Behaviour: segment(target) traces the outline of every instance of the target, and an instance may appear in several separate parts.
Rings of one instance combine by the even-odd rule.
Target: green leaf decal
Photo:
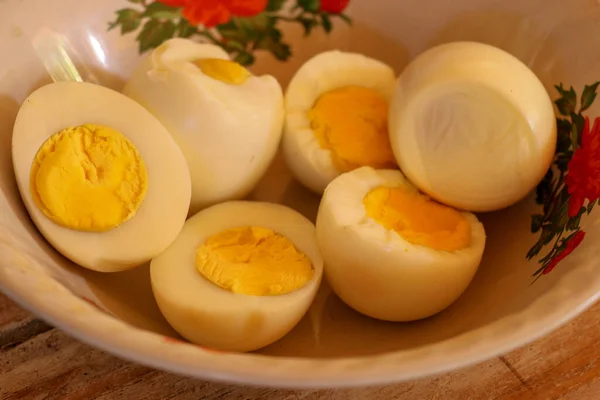
[[[125,34],[136,30],[140,26],[142,18],[142,13],[133,9],[123,9],[118,11],[117,12],[117,20],[109,25],[109,29],[113,29],[120,25],[121,27],[121,34]]]
[[[323,28],[327,33],[330,33],[332,31],[333,27],[330,17],[326,14],[324,14],[321,16]]]
[[[581,139],[584,126],[585,122],[585,118],[580,114],[571,113],[572,127],[572,139],[574,147],[572,148],[574,149],[578,148],[581,144]]]
[[[254,57],[252,54],[244,52],[245,53],[241,53],[236,56],[235,61],[242,65],[251,65],[254,61]]]
[[[537,214],[532,216],[531,230],[532,233],[538,233],[541,228],[544,221],[544,216],[540,214]]]
[[[178,37],[187,38],[195,34],[198,32],[196,27],[190,25],[186,20],[182,18],[177,25],[176,29],[177,35]]]
[[[587,215],[589,215],[593,209],[598,203],[598,200],[596,200],[594,201],[589,203],[586,209]]]
[[[166,21],[162,22],[155,19],[151,19],[146,22],[137,38],[139,42],[139,49],[142,53],[148,50],[159,46],[165,39],[173,36],[177,26],[171,21]]]
[[[269,0],[268,4],[267,5],[266,11],[273,12],[281,10],[286,1],[287,0]]]
[[[320,0],[298,0],[298,5],[303,9],[306,11],[311,12],[315,12],[319,11],[320,7]]]
[[[596,98],[597,94],[597,89],[600,82],[595,82],[594,84],[585,86],[581,98],[581,106],[580,113],[588,109],[593,103]]]
[[[264,10],[252,8],[257,6],[240,2],[230,2],[226,3],[197,1],[187,3],[183,2],[181,7],[170,6],[158,1],[148,0],[122,0],[138,6],[140,10],[125,8],[118,11],[115,21],[109,23],[109,30],[119,26],[123,34],[141,29],[136,38],[139,43],[140,52],[145,52],[154,48],[173,37],[189,38],[199,38],[219,46],[229,53],[232,59],[238,60],[242,65],[252,65],[256,60],[255,51],[268,51],[278,60],[285,61],[292,55],[292,49],[283,36],[281,24],[298,24],[302,26],[307,37],[317,28],[322,27],[327,34],[334,29],[334,18],[339,17],[350,24],[350,18],[342,13],[330,14],[321,10],[321,0],[267,0]],[[223,22],[214,26],[215,16]],[[194,17],[193,23],[187,20],[188,15]],[[210,25],[204,27],[203,21]]]
[[[536,189],[536,202],[543,206],[543,214],[532,214],[531,231],[538,234],[539,238],[526,255],[527,259],[535,258],[547,245],[551,247],[539,261],[540,267],[532,274],[536,280],[543,274],[548,274],[565,257],[577,247],[585,235],[580,226],[584,216],[589,215],[597,204],[598,200],[591,201],[574,216],[569,215],[572,200],[566,183],[566,179],[570,173],[580,173],[576,171],[570,171],[569,167],[572,159],[577,152],[586,151],[582,142],[582,136],[586,118],[582,113],[591,107],[597,96],[597,90],[600,82],[585,86],[580,99],[581,106],[577,112],[578,95],[571,86],[567,91],[562,84],[554,86],[560,95],[555,102],[558,112],[563,116],[556,119],[557,131],[557,142],[553,165],[547,173]],[[568,244],[579,235],[575,244]]]
[[[154,2],[147,6],[146,10],[143,15],[146,17],[157,19],[164,19],[171,20],[179,18],[181,14],[179,9],[157,2]]]

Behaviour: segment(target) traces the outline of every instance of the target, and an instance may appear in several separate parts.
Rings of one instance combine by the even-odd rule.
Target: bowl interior
[[[147,265],[123,273],[105,274],[88,271],[68,262],[49,247],[33,226],[22,204],[14,181],[11,159],[12,126],[20,104],[27,95],[50,80],[31,44],[36,34],[46,28],[60,33],[66,39],[66,47],[86,79],[119,90],[140,58],[133,35],[122,36],[116,31],[107,32],[107,22],[113,19],[114,10],[127,6],[126,0],[105,0],[101,2],[62,1],[32,0],[6,0],[0,6],[0,51],[5,55],[0,66],[0,242],[35,260],[43,272],[49,274],[75,294],[92,302],[105,312],[138,328],[178,338],[161,315],[152,296]],[[554,98],[554,84],[572,85],[580,90],[600,75],[600,39],[599,8],[594,1],[533,0],[517,2],[499,2],[491,0],[465,0],[458,2],[431,0],[392,2],[381,0],[353,0],[348,11],[354,22],[352,26],[338,24],[330,35],[317,32],[304,39],[302,30],[290,25],[283,32],[293,46],[294,56],[285,64],[261,54],[252,69],[257,73],[273,73],[284,86],[300,64],[319,51],[335,48],[360,52],[387,62],[399,73],[411,58],[432,45],[457,40],[474,40],[492,44],[511,52],[529,66],[540,78]],[[309,313],[288,336],[259,352],[266,355],[323,358],[359,356],[408,350],[448,340],[493,324],[522,312],[554,291],[568,274],[574,274],[600,251],[600,213],[595,211],[581,222],[587,233],[586,242],[552,273],[532,283],[532,275],[539,267],[537,259],[527,262],[525,255],[538,238],[530,232],[530,215],[540,210],[533,196],[501,212],[479,215],[489,236],[483,262],[474,280],[462,297],[448,309],[429,319],[411,323],[385,323],[364,317],[345,306],[324,284]],[[252,199],[278,202],[293,207],[314,221],[319,200],[291,177],[279,155],[252,195]],[[572,307],[580,306],[586,299],[581,297]],[[0,264],[0,270],[16,267]],[[598,281],[589,283],[598,287]]]

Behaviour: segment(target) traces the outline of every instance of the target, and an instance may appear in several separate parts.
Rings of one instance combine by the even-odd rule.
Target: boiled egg
[[[12,137],[12,152],[16,181],[26,207],[33,221],[43,235],[59,252],[79,265],[96,271],[109,272],[125,270],[146,262],[166,249],[177,236],[185,221],[191,197],[190,175],[183,154],[167,130],[148,111],[132,100],[115,91],[91,83],[61,82],[47,85],[33,92],[24,102],[17,116]]]
[[[333,290],[347,305],[359,312],[373,318],[389,321],[412,321],[432,316],[452,304],[467,288],[480,264],[486,241],[484,227],[473,214],[455,210],[435,202],[421,193],[397,170],[377,170],[370,167],[362,167],[337,177],[326,189],[319,210],[316,224],[317,238],[325,263],[325,275]]]
[[[542,180],[553,160],[557,138],[555,118],[552,102],[542,83],[530,69],[511,54],[489,45],[471,42],[457,42],[438,46],[419,55],[403,72],[399,78],[392,101],[389,122],[392,148],[401,169],[418,188],[437,200],[451,206],[462,209],[481,212],[498,210],[514,204],[523,198]]]
[[[126,85],[123,93],[143,105],[164,124],[173,136],[185,155],[191,173],[192,187],[191,215],[203,208],[223,201],[243,198],[249,194],[267,170],[277,151],[280,141],[283,125],[283,93],[277,80],[271,76],[254,76],[245,68],[231,60],[226,52],[216,45],[195,42],[188,39],[177,38],[167,41],[157,48],[139,65]]]
[[[362,166],[369,166],[377,168],[394,168],[396,164],[388,136],[388,110],[395,83],[395,75],[393,69],[384,63],[360,54],[334,50],[319,54],[309,60],[300,68],[292,79],[285,93],[286,116],[282,147],[287,165],[297,180],[311,190],[320,194],[330,182],[340,174]]]
[[[316,294],[322,277],[323,263],[316,241],[314,225],[299,213],[282,205],[258,202],[232,201],[206,208],[188,220],[177,240],[163,253],[152,261],[150,270],[153,292],[160,310],[174,329],[191,342],[216,349],[245,352],[259,349],[276,341],[288,333],[306,313]]]

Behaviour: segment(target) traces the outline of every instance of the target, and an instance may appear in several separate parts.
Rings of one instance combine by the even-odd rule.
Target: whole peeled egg
[[[543,178],[552,163],[557,137],[553,104],[543,85],[533,72],[517,58],[502,50],[486,44],[471,42],[455,42],[437,46],[416,57],[399,77],[393,97],[389,117],[390,137],[392,148],[401,169],[418,188],[437,200],[453,207],[478,212],[494,211],[512,205],[525,197]]]
[[[190,174],[181,150],[161,123],[140,105],[118,92],[91,83],[61,82],[46,85],[32,93],[24,102],[17,115],[12,138],[12,152],[15,176],[24,203],[34,223],[50,244],[66,257],[86,268],[103,272],[121,271],[143,264],[166,249],[178,235],[186,219],[191,196]]]
[[[189,214],[194,214],[201,209],[223,201],[243,198],[249,194],[267,170],[277,151],[283,127],[283,93],[277,80],[271,76],[254,76],[247,69],[231,60],[226,52],[216,45],[196,42],[188,39],[177,38],[166,41],[145,58],[135,70],[124,88],[123,93],[141,104],[160,120],[171,133],[185,155],[190,171],[192,182],[192,199]]]
[[[390,321],[412,321],[432,316],[452,304],[466,289],[477,271],[484,251],[486,239],[484,227],[472,213],[462,212],[438,203],[421,193],[397,170],[377,170],[370,167],[362,167],[338,176],[325,190],[316,221],[317,239],[325,264],[325,276],[334,292],[348,305],[357,311],[373,318]]]
[[[303,64],[293,77],[285,93],[286,118],[282,147],[286,162],[293,175],[305,186],[320,195],[327,185],[340,174],[362,166],[370,166],[376,168],[395,168],[396,164],[389,140],[388,129],[388,110],[396,79],[393,69],[384,63],[361,54],[334,50],[318,54]]]
[[[245,352],[265,347],[283,337],[298,323],[308,310],[316,295],[323,274],[323,261],[317,244],[314,225],[298,212],[279,204],[241,201],[229,201],[204,209],[189,219],[178,237],[168,249],[152,261],[150,270],[153,293],[161,312],[176,331],[191,342],[216,349]]]

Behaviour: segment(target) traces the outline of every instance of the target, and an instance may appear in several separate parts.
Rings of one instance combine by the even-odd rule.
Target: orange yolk
[[[314,106],[308,113],[311,127],[321,147],[330,151],[333,164],[339,172],[347,172],[362,166],[370,166],[376,168],[396,168],[396,163],[391,148],[388,132],[388,103],[385,98],[373,89],[356,86],[350,86],[329,91],[319,97]]]
[[[389,187],[381,186],[372,190],[365,196],[363,203],[368,216],[389,230],[393,230],[410,243],[427,247],[437,250],[452,252],[468,247],[471,240],[471,231],[469,223],[461,213],[449,207],[440,204],[419,193],[415,190],[405,187]]]

